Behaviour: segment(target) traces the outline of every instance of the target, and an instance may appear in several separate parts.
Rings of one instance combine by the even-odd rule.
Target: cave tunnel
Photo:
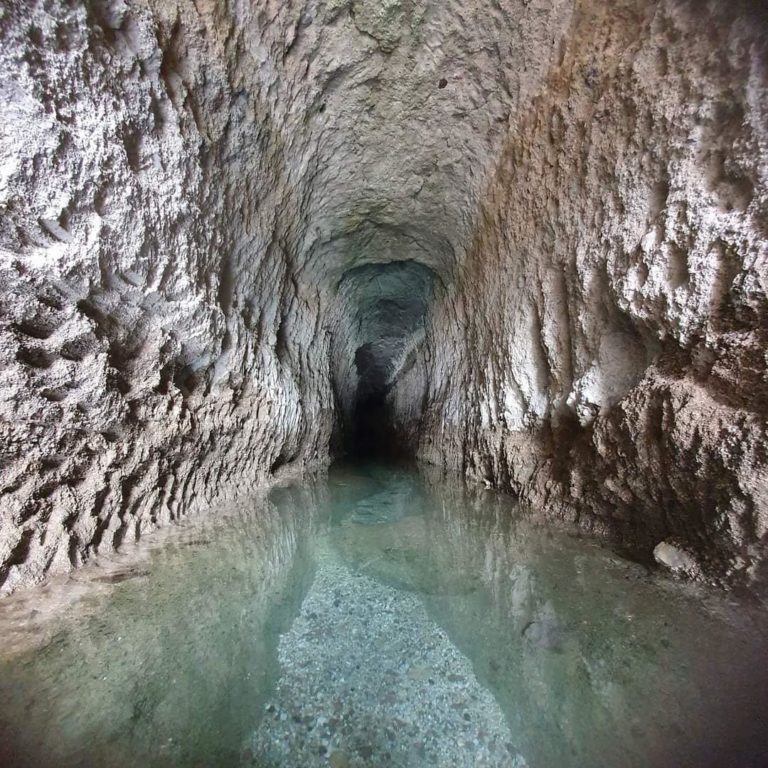
[[[679,768],[757,768],[768,765],[768,14],[763,0],[4,0],[0,5],[0,712],[0,764],[4,768],[373,768]]]
[[[435,294],[436,273],[432,269],[416,260],[406,260],[368,263],[353,267],[344,273],[337,289],[345,305],[344,321],[348,327],[340,336],[344,343],[343,352],[344,357],[337,374],[337,389],[342,403],[343,457],[406,459],[415,457],[417,446],[413,443],[417,435],[400,418],[392,393],[399,379],[413,370],[413,357],[424,337],[427,315]]]
[[[405,446],[399,446],[392,414],[387,402],[389,370],[386,362],[380,361],[378,345],[372,342],[359,347],[355,353],[355,365],[359,380],[348,438],[348,454],[355,456],[370,457],[396,455],[405,450]]]

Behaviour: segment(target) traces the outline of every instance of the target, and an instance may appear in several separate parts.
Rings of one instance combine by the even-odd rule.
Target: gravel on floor
[[[329,560],[320,565],[314,582],[291,629],[281,637],[278,653],[282,677],[246,752],[247,762],[255,766],[308,768],[329,765],[335,768],[425,766],[488,768],[524,768],[526,762],[513,746],[503,714],[492,695],[476,680],[469,660],[453,645],[444,631],[431,620],[417,594],[393,589]]]

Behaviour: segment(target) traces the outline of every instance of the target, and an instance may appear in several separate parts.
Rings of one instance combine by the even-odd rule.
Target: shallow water
[[[4,659],[0,668],[0,763],[4,766],[424,766],[597,767],[768,766],[768,679],[765,620],[758,608],[674,583],[587,540],[539,527],[506,496],[427,479],[406,469],[374,466],[335,469],[327,479],[277,489],[210,522],[190,525],[121,565],[84,568],[63,585],[0,603]]]

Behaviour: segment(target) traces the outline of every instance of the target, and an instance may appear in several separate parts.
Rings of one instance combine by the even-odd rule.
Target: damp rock
[[[697,575],[700,571],[699,565],[694,557],[686,550],[676,545],[663,540],[653,549],[653,556],[657,563],[680,575],[693,576]]]

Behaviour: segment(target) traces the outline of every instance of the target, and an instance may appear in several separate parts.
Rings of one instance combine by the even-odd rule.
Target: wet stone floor
[[[281,676],[253,742],[254,765],[410,766],[421,765],[490,766],[522,768],[526,763],[517,753],[502,712],[493,695],[476,680],[470,661],[453,645],[444,631],[430,618],[418,597],[383,585],[366,576],[330,562],[323,562],[291,630],[281,638],[278,652]]]
[[[422,766],[536,768],[684,768],[757,768],[768,765],[768,622],[761,606],[676,582],[622,558],[596,542],[546,528],[504,495],[424,476],[407,468],[374,465],[334,468],[329,477],[273,489],[268,495],[223,509],[215,520],[194,520],[37,591],[0,601],[0,766],[159,766],[274,768]]]

